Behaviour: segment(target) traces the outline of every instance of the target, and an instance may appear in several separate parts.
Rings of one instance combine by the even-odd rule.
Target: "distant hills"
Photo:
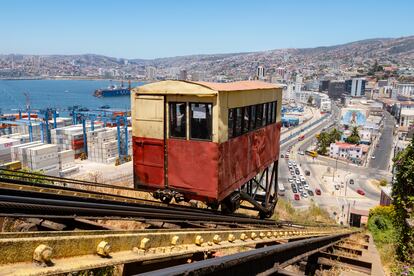
[[[77,67],[80,75],[84,72],[82,68],[100,68],[109,69],[114,68],[129,74],[134,74],[146,66],[153,66],[157,68],[157,72],[166,72],[172,69],[185,69],[191,72],[201,72],[208,76],[224,75],[230,78],[244,78],[251,75],[258,65],[263,65],[266,69],[278,67],[317,69],[323,67],[328,67],[333,64],[349,66],[354,68],[367,67],[375,61],[383,65],[394,65],[406,67],[414,67],[414,36],[397,38],[379,38],[357,41],[339,45],[310,48],[301,48],[279,49],[266,51],[237,53],[193,55],[151,59],[125,59],[92,54],[74,55],[49,55],[38,57],[41,61],[41,66],[51,67],[55,64],[65,68],[64,72],[71,70],[71,66]],[[25,57],[37,57],[27,55],[0,55],[0,60],[9,60],[13,56],[14,63],[25,59]],[[55,70],[49,70],[48,74],[59,72],[60,68]]]

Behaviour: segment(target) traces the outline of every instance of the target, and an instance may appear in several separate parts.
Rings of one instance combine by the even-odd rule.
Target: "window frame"
[[[168,137],[174,139],[188,140],[187,139],[187,109],[188,103],[186,102],[179,102],[171,101],[173,102],[168,102],[168,106],[169,110],[168,115]],[[177,104],[184,104],[185,109],[184,112],[184,136],[173,136],[172,133],[173,128],[171,122],[172,124],[173,113],[176,109]],[[177,118],[175,114],[175,119]],[[171,107],[174,105],[174,108]]]
[[[213,139],[213,103],[211,102],[188,102],[189,110],[189,126],[188,124],[189,132],[188,138],[189,140],[202,141],[210,141],[210,143]],[[212,106],[211,107],[210,122],[210,135],[209,133],[210,138],[206,139],[202,138],[193,138],[192,135],[192,127],[193,113],[192,106],[193,104],[197,104],[198,105],[202,104],[206,105],[206,121],[207,119],[207,115],[208,105]]]
[[[229,108],[228,111],[228,139],[231,139],[261,128],[277,122],[277,101],[272,101],[259,104]],[[246,120],[246,111],[248,117]]]

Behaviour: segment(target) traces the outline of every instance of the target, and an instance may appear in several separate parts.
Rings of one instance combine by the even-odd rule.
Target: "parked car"
[[[301,193],[302,197],[307,198],[308,197],[308,193],[305,191],[304,191]]]
[[[292,186],[292,191],[293,193],[297,193],[298,191],[296,187],[296,185],[292,184],[291,188]]]
[[[295,201],[296,200],[300,200],[300,198],[299,194],[295,193],[294,196]]]
[[[321,195],[321,190],[317,188],[318,189],[315,189],[316,196],[317,195]]]
[[[371,158],[371,159],[375,159],[375,158],[374,154]]]
[[[353,185],[354,184],[354,180],[352,179],[350,179],[349,182],[349,184]]]
[[[314,194],[312,190],[308,190],[308,195],[310,196],[314,196]]]
[[[333,186],[336,188],[334,189],[339,190],[340,189],[340,185],[337,184]]]
[[[291,183],[295,182],[294,181],[293,178],[288,178],[288,182]]]
[[[361,195],[365,195],[365,193],[362,189],[358,189],[357,192],[357,193]]]
[[[295,171],[296,175],[299,175],[300,173],[299,169],[296,169]]]
[[[305,170],[305,174],[306,176],[310,176],[310,171],[309,170]]]

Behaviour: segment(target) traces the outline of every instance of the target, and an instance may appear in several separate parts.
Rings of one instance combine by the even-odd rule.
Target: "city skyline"
[[[0,54],[31,54],[35,55],[72,54],[95,54],[123,58],[138,58],[147,59],[198,54],[209,54],[251,52],[287,48],[308,48],[343,44],[348,42],[381,37],[399,37],[412,35],[411,25],[405,23],[413,4],[402,1],[394,1],[390,3],[383,1],[365,1],[361,3],[354,1],[343,3],[332,3],[325,1],[293,3],[276,3],[272,1],[262,1],[260,5],[253,5],[248,1],[228,1],[221,3],[216,1],[198,2],[183,1],[177,4],[164,1],[138,3],[127,1],[116,3],[112,1],[90,1],[86,4],[79,1],[56,3],[49,1],[34,2],[21,1],[17,4],[11,1],[4,4],[0,15],[0,23],[3,27],[0,31],[0,35],[5,38],[0,47]],[[338,16],[343,16],[347,20],[338,20]],[[387,15],[392,15],[392,25]]]

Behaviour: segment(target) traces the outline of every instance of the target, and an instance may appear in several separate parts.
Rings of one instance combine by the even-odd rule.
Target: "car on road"
[[[354,180],[352,179],[350,179],[349,182],[349,184],[353,185],[354,184]]]
[[[304,151],[298,151],[298,154],[301,155],[305,155]]]
[[[358,189],[357,192],[357,193],[361,195],[365,195],[365,193],[362,189]]]
[[[299,194],[295,193],[294,196],[295,201],[296,200],[300,200],[300,198]]]
[[[286,153],[285,155],[285,159],[289,159],[289,155],[290,157],[289,153]]]
[[[316,190],[315,188],[315,194],[317,195],[321,195],[321,191],[318,187]]]
[[[308,195],[310,196],[314,196],[314,194],[312,190],[308,190]]]
[[[370,158],[372,159],[375,159],[376,157],[374,155]]]

